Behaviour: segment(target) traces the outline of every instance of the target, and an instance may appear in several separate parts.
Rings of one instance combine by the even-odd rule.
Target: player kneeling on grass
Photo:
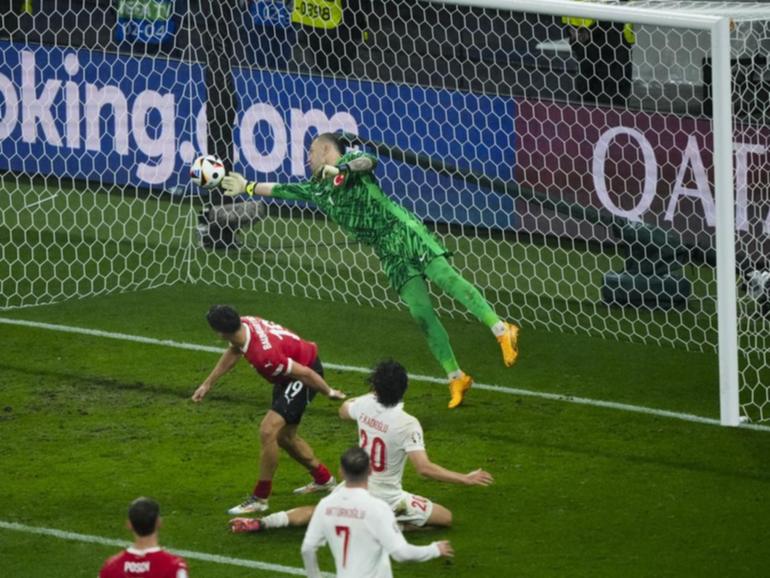
[[[373,391],[369,394],[348,400],[340,408],[340,418],[357,421],[360,445],[370,456],[372,473],[368,481],[369,492],[389,505],[399,523],[406,529],[429,526],[436,527],[449,527],[452,522],[452,512],[441,505],[403,490],[402,479],[407,457],[419,474],[433,480],[459,484],[488,486],[494,481],[490,473],[480,469],[464,474],[452,471],[432,462],[425,451],[422,427],[417,419],[404,411],[402,402],[408,383],[407,371],[398,362],[387,360],[377,365],[368,379]],[[236,518],[230,521],[232,532],[256,532],[274,528],[306,525],[313,514],[314,506],[305,506],[282,512],[278,512],[261,519]]]
[[[272,406],[260,424],[261,453],[258,482],[251,495],[243,503],[230,509],[227,513],[235,515],[266,511],[272,488],[272,480],[278,465],[279,447],[283,448],[292,458],[309,470],[314,480],[307,485],[297,489],[294,493],[308,493],[321,490],[330,491],[336,482],[326,467],[317,459],[308,443],[296,433],[304,411],[318,391],[333,399],[345,399],[345,394],[330,387],[323,378],[323,370],[316,343],[306,341],[278,324],[256,317],[241,317],[231,306],[217,305],[211,307],[207,315],[208,323],[230,346],[223,354],[212,372],[193,394],[193,401],[200,402],[218,379],[231,370],[243,356],[273,387]]]
[[[306,183],[282,184],[248,182],[242,175],[232,172],[222,179],[222,188],[226,195],[235,196],[242,194],[270,196],[282,199],[306,201],[315,205],[333,220],[355,240],[373,248],[393,289],[397,291],[426,337],[429,348],[448,376],[450,393],[449,409],[461,404],[473,380],[460,369],[446,331],[435,312],[425,280],[430,279],[446,293],[461,303],[478,319],[490,328],[500,344],[505,366],[513,366],[518,356],[518,340],[519,328],[500,319],[477,288],[463,278],[448,261],[449,252],[417,217],[390,199],[379,186],[373,173],[376,163],[376,157],[356,151],[346,153],[344,144],[335,133],[324,133],[313,139],[307,159],[314,177]]]
[[[317,561],[316,552],[324,543],[328,543],[334,558],[338,578],[383,578],[392,576],[390,556],[399,562],[410,561],[419,562],[441,557],[452,557],[454,553],[448,541],[438,541],[426,546],[409,545],[400,531],[393,513],[384,502],[367,492],[367,479],[371,473],[369,456],[361,448],[353,447],[343,454],[340,464],[345,483],[319,502],[307,529],[301,549],[308,578],[318,578],[322,576]]]
[[[184,559],[173,555],[164,550],[159,546],[158,533],[161,523],[160,513],[158,504],[152,499],[141,497],[133,501],[129,507],[127,525],[134,535],[133,545],[122,552],[108,559],[103,566],[99,574],[99,578],[124,578],[128,577],[141,578],[188,578],[187,565]]]

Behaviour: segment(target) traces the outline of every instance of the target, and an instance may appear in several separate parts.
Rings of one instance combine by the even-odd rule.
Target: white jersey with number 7
[[[426,561],[441,556],[437,542],[423,547],[408,544],[398,528],[394,514],[385,502],[373,496],[364,488],[351,488],[341,485],[331,494],[320,501],[315,509],[307,529],[302,545],[302,554],[308,577],[315,578],[321,576],[317,561],[316,550],[327,542],[334,557],[338,578],[392,578],[390,556],[399,561]]]
[[[392,407],[385,407],[378,402],[374,394],[367,394],[352,401],[348,408],[349,415],[357,421],[360,446],[369,454],[372,473],[368,483],[370,493],[392,504],[402,497],[402,478],[408,452],[425,450],[422,428],[418,420],[404,411],[402,402]]]

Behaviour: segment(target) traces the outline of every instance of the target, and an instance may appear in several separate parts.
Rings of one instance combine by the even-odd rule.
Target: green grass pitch
[[[770,564],[766,543],[770,488],[770,432],[723,428],[663,417],[473,389],[464,406],[450,413],[446,387],[414,380],[407,394],[406,407],[423,422],[429,454],[435,462],[463,472],[483,466],[497,478],[491,488],[463,488],[419,479],[408,467],[404,487],[451,508],[456,521],[452,530],[409,535],[415,544],[450,538],[458,554],[454,560],[395,566],[396,576],[499,577],[764,576]],[[270,388],[243,362],[197,406],[189,398],[218,358],[210,353],[0,324],[0,521],[117,539],[130,538],[123,526],[127,503],[140,494],[159,499],[165,520],[160,540],[172,548],[300,568],[301,530],[287,530],[253,537],[228,534],[226,509],[241,500],[254,483],[258,450],[257,424],[269,406]],[[366,259],[350,253],[337,231],[297,219],[270,219],[246,236],[252,253],[233,259],[189,249],[192,207],[20,183],[4,178],[0,231],[0,287],[7,306],[34,305],[24,294],[56,298],[58,304],[2,311],[1,316],[219,347],[202,316],[210,304],[224,301],[279,322],[318,342],[323,361],[367,368],[383,357],[397,358],[414,374],[440,375],[413,321],[403,311],[330,301],[329,278],[348,275],[371,289],[364,299],[375,303],[386,295],[377,278],[362,272],[358,262],[342,269],[347,259]],[[605,339],[580,332],[563,333],[538,314],[549,307],[559,312],[559,326],[573,328],[599,314],[592,280],[546,275],[537,267],[557,267],[567,275],[618,267],[617,258],[543,245],[512,245],[505,254],[484,251],[481,239],[451,238],[463,268],[475,267],[466,256],[485,253],[484,269],[496,273],[512,261],[532,263],[519,272],[532,280],[529,293],[503,292],[495,296],[532,321],[522,332],[522,357],[514,369],[503,368],[496,344],[485,328],[464,319],[445,320],[461,365],[481,383],[623,403],[718,418],[716,355]],[[93,578],[115,548],[0,528],[0,576]],[[318,397],[307,412],[301,431],[325,462],[335,468],[339,453],[356,442],[355,427],[336,418],[336,403]],[[318,497],[293,497],[291,490],[307,481],[306,472],[283,455],[274,486],[272,511],[314,502]],[[606,313],[599,324],[607,337],[618,331],[677,339],[650,314]],[[274,572],[190,559],[191,577],[279,576]],[[712,317],[695,310],[676,313],[681,330],[716,338]],[[328,370],[329,383],[354,395],[366,391],[362,373]],[[262,274],[278,270],[299,289],[296,295],[276,295],[277,286]],[[285,244],[283,238],[323,239],[316,254],[308,255]],[[203,283],[180,284],[178,271],[188,266]],[[83,278],[77,283],[59,281],[70,272]],[[537,285],[539,277],[560,278],[560,283]],[[324,552],[322,569],[332,570],[331,558]],[[114,285],[127,292],[111,295]],[[64,300],[77,293],[86,299]]]
[[[770,436],[766,432],[729,429],[607,409],[473,390],[465,406],[453,412],[446,411],[447,393],[443,386],[413,382],[406,405],[424,424],[429,453],[436,462],[461,471],[483,466],[497,477],[491,488],[465,488],[421,480],[409,471],[405,486],[451,508],[456,516],[454,529],[409,536],[416,544],[447,537],[458,549],[455,561],[396,566],[400,576],[762,576],[770,559],[764,546],[770,486]],[[0,520],[114,538],[127,537],[122,525],[126,504],[136,495],[149,494],[160,500],[164,514],[163,543],[171,547],[299,567],[302,531],[290,530],[255,536],[228,535],[225,510],[239,500],[253,484],[258,447],[257,424],[269,404],[269,388],[244,364],[223,380],[202,405],[191,404],[189,396],[215,362],[217,355],[19,327],[1,326],[3,347],[0,353]],[[410,319],[404,313],[247,292],[180,286],[9,312],[5,316],[216,346],[202,316],[209,303],[222,300],[280,321],[319,342],[324,360],[366,367],[385,355],[399,358],[414,373],[436,374],[436,368]],[[465,321],[447,322],[462,362],[482,382],[606,399],[713,416],[717,411],[713,356],[529,330],[522,335],[522,360],[511,370],[502,367],[494,342],[483,328]],[[0,529],[0,558],[8,577],[93,576],[114,547],[84,544]],[[341,451],[355,442],[355,428],[336,419],[336,403],[317,398],[302,424],[303,433],[327,463],[334,463]],[[313,502],[315,497],[294,498],[289,491],[307,479],[300,467],[284,457],[279,468],[271,506],[275,510]],[[277,575],[272,573],[192,560],[191,576]],[[365,390],[361,374],[329,371],[330,382],[354,395]],[[332,569],[326,554],[323,568]]]

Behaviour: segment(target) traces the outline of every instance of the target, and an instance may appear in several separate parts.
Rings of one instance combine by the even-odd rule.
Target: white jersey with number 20
[[[402,402],[392,407],[385,407],[378,402],[374,394],[368,394],[355,399],[348,407],[349,415],[358,422],[359,445],[369,454],[372,473],[369,479],[369,490],[371,494],[391,504],[401,498],[403,473],[408,452],[425,450],[422,427],[417,419],[404,411]]]

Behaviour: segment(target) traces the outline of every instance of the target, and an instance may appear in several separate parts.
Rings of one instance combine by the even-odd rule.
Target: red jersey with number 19
[[[273,322],[253,316],[240,318],[246,330],[246,341],[242,349],[245,357],[258,373],[271,383],[277,385],[286,385],[292,381],[287,374],[291,372],[293,363],[297,363],[307,366],[311,366],[317,357],[317,347],[315,343],[303,340],[294,333]]]
[[[144,550],[138,550],[134,548],[129,548],[107,560],[99,573],[99,578],[188,578],[187,565],[184,559],[175,556],[158,547]]]

